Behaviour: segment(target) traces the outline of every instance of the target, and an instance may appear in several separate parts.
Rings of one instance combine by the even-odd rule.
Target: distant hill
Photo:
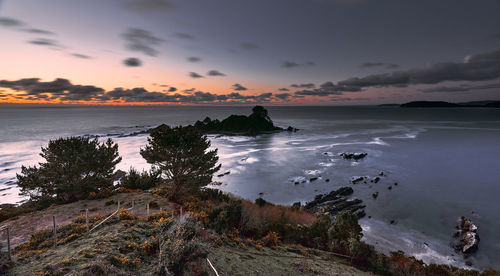
[[[453,103],[442,101],[412,101],[414,102],[410,102],[400,105],[400,107],[410,108],[415,107],[500,107],[500,101],[478,101],[458,103]]]

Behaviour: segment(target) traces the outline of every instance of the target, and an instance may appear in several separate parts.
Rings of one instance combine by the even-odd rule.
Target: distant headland
[[[443,101],[414,101],[406,103],[400,105],[396,104],[382,104],[378,106],[383,107],[402,107],[406,108],[423,107],[430,107],[434,108],[445,107],[477,107],[496,108],[500,107],[500,101],[475,101],[459,103],[454,103]]]

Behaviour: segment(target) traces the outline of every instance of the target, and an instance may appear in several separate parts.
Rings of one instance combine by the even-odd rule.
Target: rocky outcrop
[[[367,153],[363,152],[359,153],[355,153],[345,152],[339,155],[345,159],[358,161],[358,160],[362,159],[367,156]]]
[[[472,221],[462,216],[460,220],[459,225],[457,225],[457,232],[453,235],[457,240],[454,246],[456,250],[461,251],[465,255],[471,254],[478,250],[479,238],[477,231],[477,226],[472,223]]]
[[[255,135],[265,133],[270,133],[280,131],[296,132],[298,129],[294,128],[290,126],[286,129],[274,126],[273,122],[268,115],[268,111],[262,106],[255,106],[252,110],[252,114],[248,116],[240,115],[232,115],[221,121],[207,117],[202,121],[198,121],[193,125],[205,133],[214,134],[216,133],[230,135]]]
[[[335,217],[339,213],[342,211],[347,210],[351,211],[356,214],[360,218],[365,216],[364,207],[366,206],[362,205],[362,200],[349,198],[349,196],[353,194],[353,189],[349,187],[343,187],[326,194],[321,194],[316,196],[313,201],[307,203],[304,207],[305,210],[314,213],[322,213],[320,214],[328,213],[331,217]]]

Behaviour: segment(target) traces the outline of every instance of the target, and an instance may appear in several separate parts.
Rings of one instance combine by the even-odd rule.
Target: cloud
[[[243,91],[248,90],[247,88],[237,83],[235,84],[233,84],[233,89],[237,91]]]
[[[291,91],[287,88],[280,88],[277,90],[282,91]]]
[[[226,76],[225,74],[220,72],[216,70],[209,70],[211,71],[207,72],[207,75],[210,76]]]
[[[83,59],[92,59],[92,57],[84,54],[76,53],[71,53],[71,56]]]
[[[317,96],[341,95],[345,92],[359,92],[368,87],[407,87],[411,85],[415,85],[436,84],[448,81],[452,82],[457,81],[483,81],[494,80],[500,78],[500,50],[467,56],[460,62],[441,62],[432,64],[424,67],[379,74],[373,74],[362,77],[354,77],[339,81],[336,84],[332,82],[325,82],[319,88],[313,89],[315,84],[292,84],[291,87],[298,88],[305,88],[304,90],[296,91],[292,97]],[[419,90],[426,93],[439,92],[459,92],[486,89],[497,88],[496,84],[491,85],[468,86],[444,86]],[[368,67],[388,66],[388,63],[372,63],[364,65]]]
[[[176,7],[168,0],[130,0],[125,3],[125,7],[130,10],[136,12],[165,12],[172,11],[176,10]]]
[[[64,101],[73,100],[91,100],[96,96],[101,94],[105,91],[101,88],[90,85],[73,85],[68,79],[57,78],[56,80],[47,82],[41,82],[39,78],[27,78],[14,81],[0,80],[0,87],[7,88],[17,91],[26,92],[20,95],[24,97],[38,98],[42,99],[47,98],[52,99],[56,99]]]
[[[304,84],[292,84],[291,87],[296,88],[314,88],[315,86],[315,84],[311,83],[308,83]]]
[[[201,61],[201,58],[197,57],[189,57],[186,59],[190,62],[197,62]]]
[[[275,97],[278,98],[282,100],[287,100],[290,96],[291,98],[291,94],[289,93],[283,93],[279,94],[276,94]]]
[[[28,43],[39,46],[44,46],[59,49],[61,49],[66,48],[60,44],[57,40],[42,38],[38,38],[36,39],[35,39],[28,41]]]
[[[134,51],[142,52],[143,54],[151,56],[157,56],[159,52],[155,47],[162,43],[164,40],[155,36],[148,31],[143,29],[135,28],[129,28],[126,32],[121,35],[125,40],[127,49]]]
[[[145,102],[156,103],[186,103],[190,104],[221,103],[227,102],[236,103],[257,103],[270,102],[277,98],[282,99],[288,98],[284,94],[274,97],[272,93],[264,93],[257,95],[245,95],[235,92],[228,94],[216,94],[209,92],[197,91],[191,88],[188,95],[179,93],[173,94],[153,91],[149,91],[144,88],[140,87],[130,89],[118,88],[107,91],[101,88],[90,85],[74,85],[69,80],[59,78],[53,81],[43,82],[38,78],[27,78],[14,81],[0,80],[0,87],[9,89],[22,93],[9,94],[0,90],[0,96],[5,98],[14,97],[18,99],[46,101],[44,100],[69,102],[74,101],[88,101],[104,103],[118,102],[129,103]],[[171,87],[169,92],[175,92],[175,88]]]
[[[174,34],[175,37],[183,39],[194,39],[194,36],[190,35],[191,34],[177,32],[177,33]]]
[[[131,67],[137,67],[142,65],[142,63],[140,59],[132,57],[125,59],[123,62],[124,65]]]
[[[342,95],[344,91],[345,92],[357,92],[361,91],[361,88],[354,86],[349,86],[337,85],[331,82],[326,82],[322,84],[321,84],[319,88],[314,89],[310,90],[305,90],[297,91],[296,90],[295,95],[309,96],[323,96],[338,95]]]
[[[357,77],[348,79],[338,82],[338,85],[345,86],[356,86],[360,88],[369,87],[385,87],[389,86],[396,87],[405,87],[409,85],[428,84],[435,84],[446,81],[478,81],[493,80],[500,77],[500,50],[491,52],[473,55],[465,57],[463,62],[443,62],[437,63],[421,68],[417,68],[409,70],[389,73],[369,75],[361,78]]]
[[[384,67],[387,69],[395,69],[401,67],[397,64],[390,63],[376,62],[365,62],[358,66],[361,68],[367,68],[380,67]]]
[[[177,88],[175,87],[170,87],[168,90],[168,92],[173,92],[177,91]]]
[[[23,31],[30,33],[42,35],[55,35],[55,33],[50,31],[36,28],[26,28],[28,29],[23,29]]]
[[[250,42],[243,42],[239,45],[242,49],[247,50],[253,50],[260,49],[260,47],[254,43]]]
[[[9,27],[16,28],[17,31],[19,31],[36,34],[41,35],[55,35],[55,33],[50,31],[37,28],[30,27],[26,25],[29,25],[17,19],[12,18],[8,17],[0,17],[0,27]],[[19,28],[21,27],[26,27],[24,28]]]
[[[425,93],[448,92],[464,92],[480,90],[493,89],[500,88],[500,83],[495,83],[493,84],[477,85],[475,86],[464,84],[457,86],[442,86],[428,88],[420,89],[418,90]]]
[[[190,77],[195,78],[203,78],[203,76],[195,72],[190,72],[189,75]]]
[[[24,24],[23,22],[13,18],[7,17],[0,17],[0,26],[7,27],[16,27],[23,26]]]
[[[281,65],[281,67],[286,68],[292,68],[302,66],[314,66],[315,64],[314,62],[310,61],[303,63],[299,63],[292,61],[284,61]]]

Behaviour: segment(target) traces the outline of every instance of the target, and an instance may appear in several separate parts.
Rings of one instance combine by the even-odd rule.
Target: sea
[[[216,188],[250,200],[260,198],[279,204],[304,203],[313,199],[315,195],[328,192],[346,186],[354,188],[353,197],[362,199],[367,216],[360,220],[365,241],[384,253],[400,250],[427,263],[439,263],[467,267],[466,261],[470,261],[475,269],[500,268],[500,109],[488,108],[402,108],[390,106],[355,106],[343,107],[309,106],[268,106],[269,115],[277,126],[299,128],[299,132],[284,132],[251,137],[210,135],[211,146],[218,149],[219,161],[222,166],[220,173],[230,172],[222,177],[215,176]],[[0,106],[0,203],[19,203],[25,200],[16,185],[16,176],[22,165],[35,165],[43,160],[40,156],[40,149],[48,144],[48,140],[71,136],[98,136],[101,140],[112,138],[119,146],[119,151],[123,159],[116,168],[126,171],[133,167],[140,170],[151,168],[138,153],[147,142],[147,134],[129,135],[161,124],[186,125],[205,118],[222,119],[232,114],[249,115],[252,106],[129,106],[125,107],[95,106]],[[467,259],[451,248],[452,236],[460,216],[466,216],[477,225],[480,238],[479,250]],[[352,184],[351,179],[360,176],[375,177],[382,173],[381,182]],[[357,161],[343,159],[339,154],[344,152],[367,152],[367,157]],[[376,200],[371,196],[378,191]],[[309,180],[318,177],[316,181]]]

